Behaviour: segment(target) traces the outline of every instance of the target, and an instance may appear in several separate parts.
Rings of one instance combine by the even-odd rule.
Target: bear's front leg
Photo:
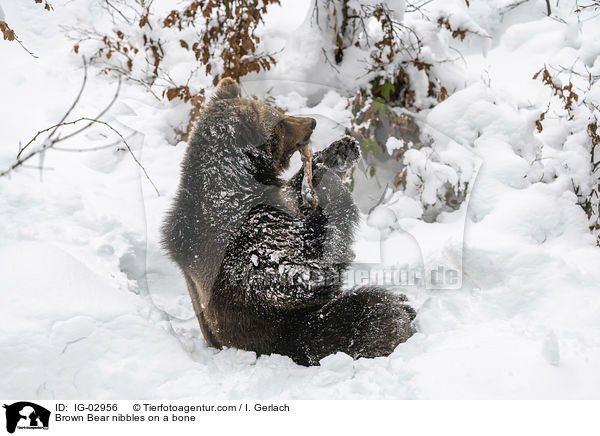
[[[317,236],[311,238],[310,243],[319,258],[330,264],[341,265],[347,265],[354,256],[351,249],[354,234],[359,218],[358,210],[350,192],[335,171],[320,163],[313,166],[313,184],[317,198],[317,207],[313,208],[302,196],[301,187],[304,174],[300,173],[295,181],[299,186],[294,187],[297,197],[298,204],[305,221],[305,228],[310,229],[310,234]]]
[[[328,148],[315,154],[313,160],[313,164],[322,164],[334,171],[342,178],[343,178],[348,171],[350,169],[357,163],[361,156],[359,144],[357,140],[350,136],[345,136],[329,145]]]
[[[312,160],[313,176],[313,185],[315,181],[315,175],[318,167],[325,167],[329,169],[336,175],[343,180],[350,169],[357,163],[361,156],[360,148],[357,140],[350,136],[346,136],[333,142],[325,150],[315,153]],[[304,200],[302,197],[302,187],[304,176],[304,168],[301,168],[292,178],[288,185],[296,192],[299,204],[303,204]]]

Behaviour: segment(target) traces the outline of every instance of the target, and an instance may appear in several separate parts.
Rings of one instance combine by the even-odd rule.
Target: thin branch
[[[419,12],[422,16],[422,17],[428,21],[431,21],[427,14],[421,10],[423,9],[421,8],[434,1],[432,0],[427,0],[425,1],[424,1],[420,4],[413,4],[407,1],[406,4],[406,8],[405,13]]]
[[[67,122],[65,120],[71,113],[79,101],[84,90],[87,80],[87,64],[84,57],[84,79],[81,87],[74,101],[62,118],[60,122],[37,132],[32,139],[27,142],[24,147],[19,147],[19,151],[16,157],[16,161],[7,169],[0,173],[0,177],[9,173],[36,155],[42,155],[46,150],[55,149],[62,151],[84,151],[75,149],[60,148],[56,148],[55,145],[82,132],[94,124],[101,124],[107,127],[119,136],[120,140],[124,143],[127,150],[135,162],[141,169],[146,177],[153,187],[159,197],[160,195],[158,189],[149,176],[146,170],[137,158],[133,152],[127,141],[119,131],[106,122],[98,119],[104,115],[112,106],[116,100],[120,92],[121,80],[119,79],[118,87],[112,99],[96,118],[82,117],[76,120]],[[59,128],[65,126],[74,125],[83,121],[89,121],[85,126],[63,137],[52,138]],[[23,156],[23,154],[40,136],[47,132],[51,132],[38,149],[34,150]],[[110,144],[103,146],[90,148],[85,151],[91,151],[106,148],[114,144]]]
[[[20,167],[25,168],[31,169],[40,170],[40,166],[26,165],[25,164]],[[43,167],[43,170],[48,171],[54,171],[55,169],[56,168],[48,167]]]
[[[158,196],[161,196],[156,186],[148,174],[146,170],[137,158],[126,140],[121,133],[109,124],[107,122],[87,117],[82,117],[73,121],[60,123],[39,131],[36,134],[21,150],[20,154],[42,134],[58,127],[77,124],[82,121],[87,121],[104,125],[118,135],[123,142],[132,158],[142,171],[155,190]],[[33,151],[21,158],[18,158],[16,162],[8,169],[0,173],[0,177],[5,175],[21,165],[32,157],[52,148],[54,143],[44,144],[38,149]]]
[[[53,150],[65,152],[81,152],[96,151],[110,148],[115,146],[122,142],[120,139],[119,140],[100,146],[85,148],[77,148],[55,147],[57,146],[52,147]],[[134,133],[127,138],[128,140],[132,138],[137,133]]]
[[[27,154],[27,157],[23,159],[19,159],[24,150],[28,148],[40,135],[46,132],[61,126],[66,125],[74,124],[76,122],[62,122],[64,123],[59,123],[45,129],[38,131],[36,134],[24,147],[20,148],[16,158],[17,158],[17,164],[20,160],[22,162],[30,158],[32,156]],[[52,148],[54,143],[50,141],[49,145],[48,143],[43,144],[42,147],[35,153],[38,153],[48,148]],[[4,171],[6,172],[0,173],[0,177],[8,173],[8,171]],[[17,165],[10,168],[12,169],[19,165]]]
[[[33,58],[38,59],[39,57],[37,56],[25,47],[21,40],[15,35],[14,38],[25,51],[33,57]]]
[[[85,78],[87,75],[87,68],[86,70],[82,87],[75,100],[67,112],[55,126],[54,130],[49,135],[44,142],[43,148],[54,148],[55,144],[66,140],[82,132],[90,127],[95,123],[91,122],[83,127],[65,136],[52,139],[51,138],[58,128],[69,124],[64,121],[76,105],[81,96],[86,82]],[[96,120],[102,117],[112,106],[116,100],[120,91],[121,81],[119,77],[119,81],[117,89],[113,98],[109,103],[94,119]],[[23,152],[31,143],[37,139],[37,134],[33,140],[20,149],[17,155],[17,161]],[[40,132],[44,134],[44,131]]]
[[[144,87],[157,101],[161,101],[161,98],[150,88],[152,87],[143,81],[143,80],[135,78],[129,74],[130,73],[122,68],[115,66],[111,66],[102,71],[108,72],[113,71],[118,73],[127,80],[137,83]]]
[[[94,119],[99,119],[110,109],[117,99],[120,91],[121,83],[121,79],[119,76],[118,81],[118,86],[113,98],[109,103]],[[93,125],[93,123],[90,123],[85,126],[57,140],[56,142],[63,141],[72,137],[78,134],[87,129]]]
[[[131,22],[118,8],[111,4],[109,0],[105,0],[105,2],[109,7],[110,8],[114,9],[125,21],[126,23],[131,24]],[[114,23],[114,18],[113,21]]]
[[[327,55],[326,49],[322,48],[322,51],[325,58],[327,64],[328,64],[338,73],[340,73],[339,69],[331,62]]]
[[[82,56],[84,71],[84,75],[81,87],[75,99],[70,107],[66,112],[62,118],[58,123],[63,123],[77,105],[83,93],[87,80],[87,63],[85,57]],[[55,133],[58,127],[50,133],[46,139],[46,141],[50,140]]]
[[[116,143],[112,143],[100,146],[88,148],[82,148],[74,149],[62,147],[53,147],[52,149],[56,151],[67,152],[81,152],[96,151],[113,147],[117,144],[121,142],[119,139]]]

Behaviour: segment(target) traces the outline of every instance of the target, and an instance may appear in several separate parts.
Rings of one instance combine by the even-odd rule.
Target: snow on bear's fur
[[[351,195],[340,178],[361,156],[355,139],[344,137],[313,157],[313,181],[319,204],[315,209],[304,201],[302,193],[303,169],[287,183],[278,176],[288,167],[291,155],[307,144],[315,124],[313,119],[288,116],[279,109],[257,100],[241,98],[238,85],[232,79],[224,79],[201,116],[183,162],[179,190],[163,228],[163,244],[183,273],[205,339],[213,347],[233,347],[265,354],[283,354],[304,365],[317,364],[324,356],[341,351],[355,358],[387,355],[413,334],[412,321],[416,313],[405,303],[405,298],[374,287],[361,287],[345,293],[341,289],[341,275],[353,259],[352,247],[358,212]]]

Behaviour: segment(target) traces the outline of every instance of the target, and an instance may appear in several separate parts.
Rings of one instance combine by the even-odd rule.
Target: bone
[[[299,149],[300,153],[301,153],[304,171],[303,187],[307,186],[309,192],[305,193],[306,198],[314,210],[318,205],[318,199],[313,185],[312,178],[312,164],[313,152],[308,144]],[[304,194],[304,188],[303,191]]]

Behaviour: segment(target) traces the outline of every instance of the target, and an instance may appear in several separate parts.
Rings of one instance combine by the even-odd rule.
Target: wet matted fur
[[[163,227],[163,244],[184,274],[195,311],[207,342],[214,347],[234,347],[264,354],[278,353],[290,356],[295,362],[305,365],[317,364],[321,358],[340,350],[355,358],[387,355],[413,334],[414,310],[405,303],[405,297],[374,287],[364,287],[342,293],[340,277],[354,257],[351,248],[359,216],[352,197],[340,178],[360,157],[359,145],[352,138],[346,137],[331,144],[325,151],[315,154],[313,160],[313,182],[318,198],[318,206],[314,209],[305,202],[302,193],[303,169],[288,182],[279,177],[289,165],[290,157],[308,142],[315,124],[311,118],[293,117],[266,103],[241,97],[238,85],[232,79],[224,79],[201,116],[183,162],[179,190]]]

